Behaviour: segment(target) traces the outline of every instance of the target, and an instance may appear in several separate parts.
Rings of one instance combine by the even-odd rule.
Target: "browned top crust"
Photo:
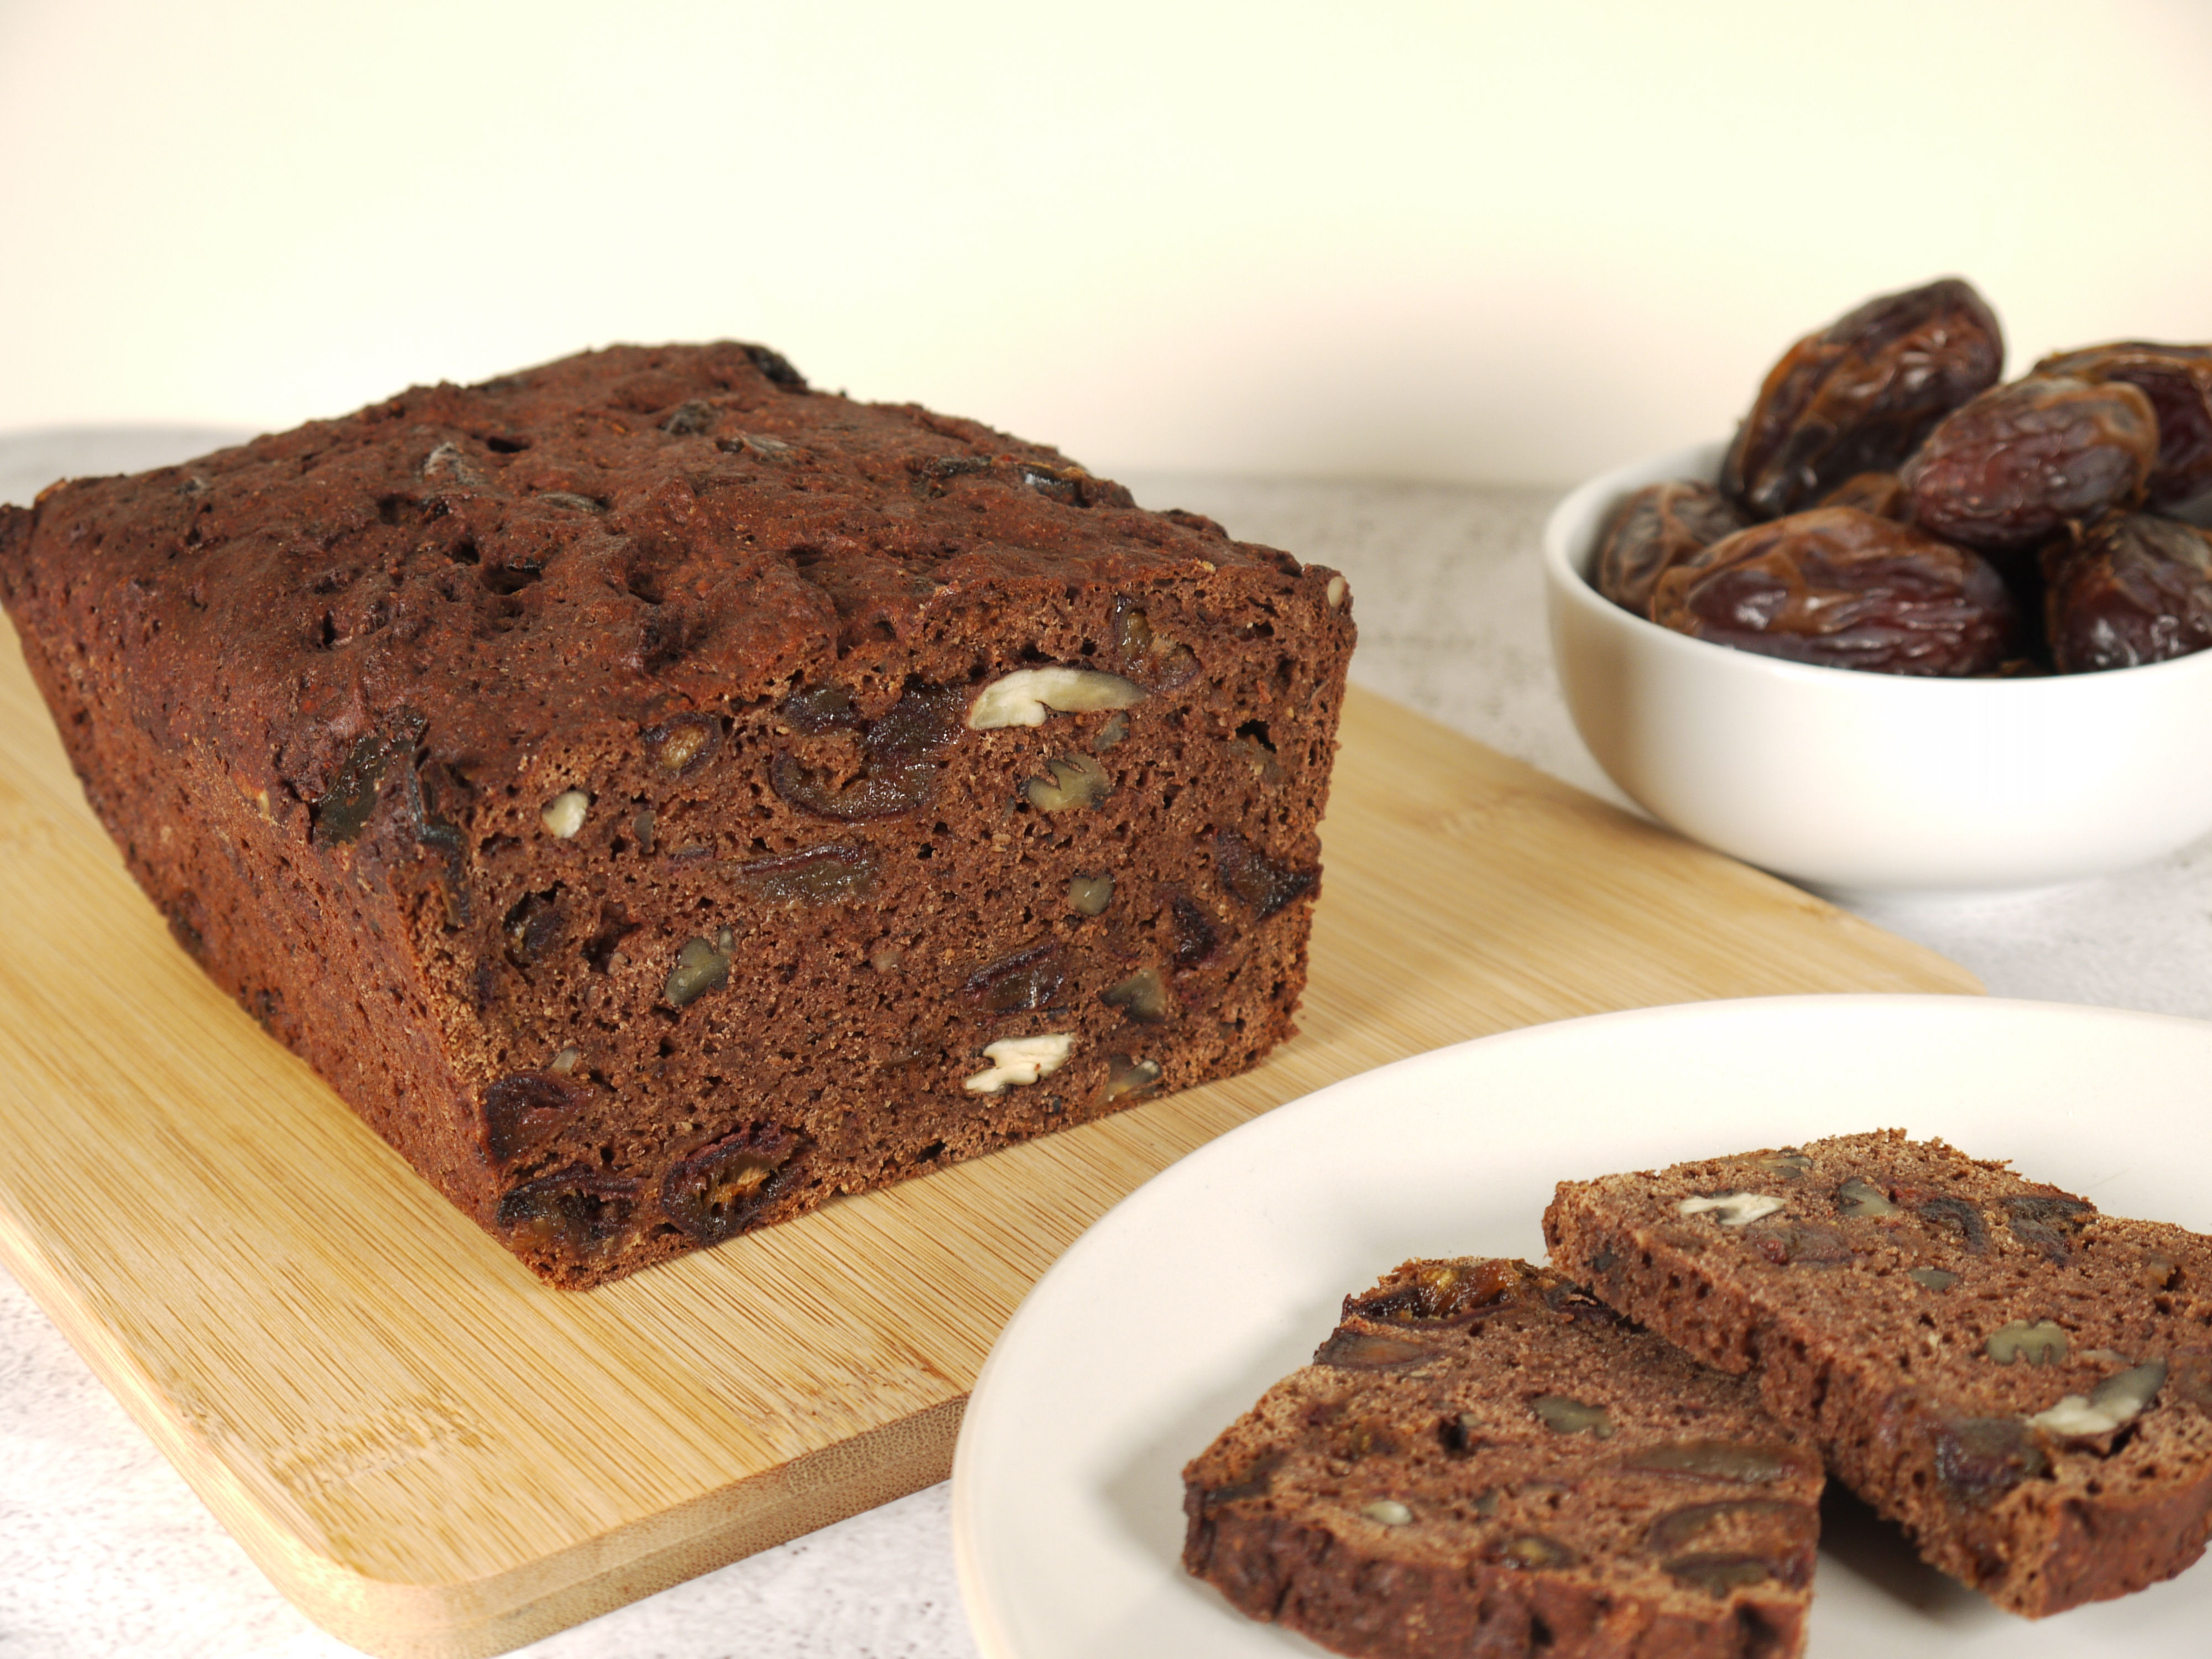
[[[766,347],[723,343],[595,350],[471,386],[420,386],[359,411],[142,475],[58,483],[28,512],[0,508],[0,596],[31,636],[127,646],[136,723],[162,745],[210,747],[280,818],[321,801],[364,735],[409,726],[465,773],[529,750],[549,732],[643,727],[688,710],[769,702],[793,688],[803,665],[836,659],[866,714],[880,714],[901,692],[872,675],[876,663],[958,631],[954,619],[1079,579],[1140,589],[1152,579],[1198,572],[1284,586],[1300,568],[1288,555],[1237,544],[1199,515],[1139,511],[1125,490],[1042,448],[963,419],[818,392]]]

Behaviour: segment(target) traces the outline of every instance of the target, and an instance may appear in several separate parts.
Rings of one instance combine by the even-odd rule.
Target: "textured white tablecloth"
[[[340,1659],[354,1651],[316,1630],[276,1595],[13,1280],[0,1273],[0,1655],[21,1659]],[[1353,678],[1548,772],[1626,805],[1577,740],[1551,676],[1536,540],[1555,491],[1370,483],[1142,477],[1127,480],[1146,505],[1187,507],[1217,517],[1239,538],[1267,542],[1343,569],[1352,580],[1361,634]],[[961,1611],[951,1560],[948,1492],[939,1486],[732,1565],[520,1651],[533,1659],[963,1659],[975,1653]],[[1994,994],[2212,1017],[2212,860],[2203,846],[2127,877],[2038,894],[1983,901],[1856,905],[1875,921],[1943,952],[1977,972]],[[0,437],[0,501],[24,501],[55,476],[138,469],[200,453],[222,434],[172,432],[52,432]]]

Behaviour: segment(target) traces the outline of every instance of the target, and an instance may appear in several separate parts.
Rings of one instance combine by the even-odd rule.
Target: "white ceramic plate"
[[[1103,1218],[1042,1279],[1007,1326],[977,1382],[957,1446],[952,1492],[956,1558],[972,1625],[989,1659],[1112,1659],[1316,1654],[1304,1640],[1247,1620],[1180,1570],[1182,1466],[1332,1329],[1341,1297],[1407,1257],[1474,1254],[1542,1258],[1540,1217],[1557,1181],[1882,1127],[1939,1137],[2090,1197],[2105,1210],[2212,1228],[2212,1024],[2068,1006],[1938,997],[1810,997],[1708,1003],[1597,1017],[1509,1033],[1422,1055],[1334,1085],[1243,1126],[1166,1170]],[[1975,1656],[2198,1659],[2212,1643],[2212,1565],[2134,1596],[2027,1624],[1919,1565],[1895,1533],[1853,1509],[1829,1526],[1818,1573],[1811,1650],[1816,1659]]]

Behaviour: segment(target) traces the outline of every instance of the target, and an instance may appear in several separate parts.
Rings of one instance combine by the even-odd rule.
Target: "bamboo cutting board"
[[[0,627],[0,1251],[18,1276],[283,1593],[338,1637],[380,1656],[488,1656],[945,1476],[965,1394],[999,1328],[1036,1276],[1098,1213],[1176,1156],[1261,1110],[1384,1060],[1497,1030],[1614,1008],[1774,992],[1978,990],[1965,970],[1770,878],[1678,840],[1367,693],[1347,702],[1301,1036],[1255,1072],[812,1214],[580,1297],[545,1289],[417,1179],[299,1063],[204,980],[135,888],[83,802],[3,623]]]

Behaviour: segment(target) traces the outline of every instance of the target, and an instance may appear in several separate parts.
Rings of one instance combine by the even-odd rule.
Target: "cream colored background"
[[[2046,348],[2124,335],[2212,340],[2212,8],[2199,0],[1863,3],[1246,4],[526,4],[0,0],[0,430],[66,422],[205,421],[280,425],[353,407],[416,380],[478,378],[596,343],[738,335],[777,344],[820,385],[969,412],[1110,470],[1152,468],[1553,482],[1726,427],[1783,344],[1869,294],[1954,270],[1973,276],[2005,316],[2017,368]]]

